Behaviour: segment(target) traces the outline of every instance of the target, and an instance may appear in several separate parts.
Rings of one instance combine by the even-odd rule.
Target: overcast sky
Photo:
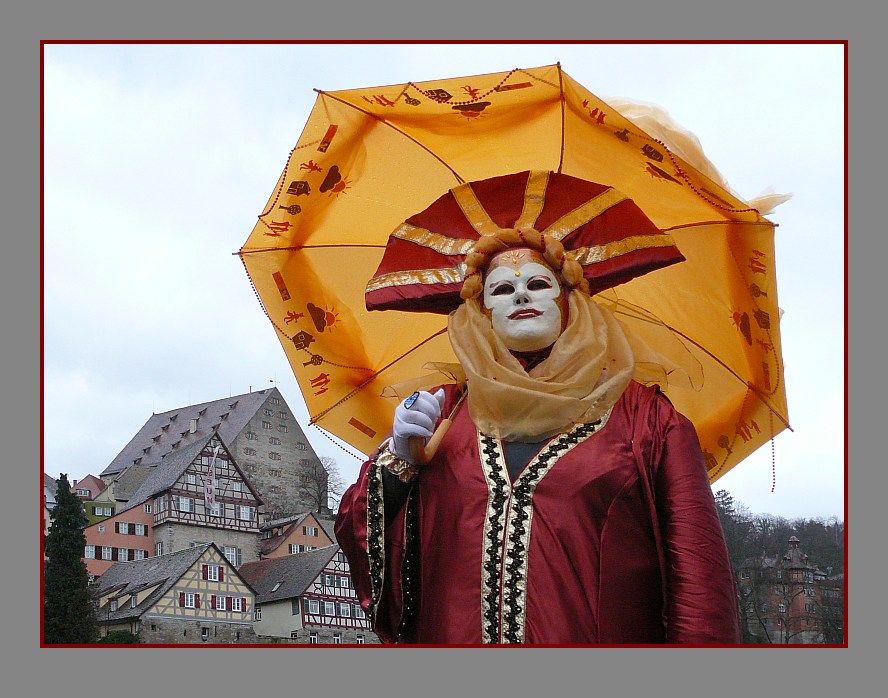
[[[56,45],[44,46],[43,411],[45,472],[74,480],[101,472],[153,413],[278,385],[317,453],[335,458],[345,481],[353,481],[360,464],[309,423],[302,398],[275,331],[262,312],[236,252],[245,241],[270,194],[317,96],[313,89],[333,90],[511,70],[561,62],[563,70],[603,99],[623,97],[658,105],[699,138],[706,153],[739,196],[751,199],[768,187],[794,197],[767,217],[775,222],[778,287],[790,422],[794,428],[776,437],[776,487],[772,493],[772,455],[768,444],[715,483],[755,512],[793,517],[844,517],[844,46],[837,44],[496,44]]]

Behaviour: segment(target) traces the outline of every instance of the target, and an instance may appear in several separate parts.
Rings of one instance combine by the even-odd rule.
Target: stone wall
[[[176,552],[199,544],[213,542],[222,550],[226,546],[240,547],[243,555],[240,564],[259,560],[259,534],[255,533],[202,526],[193,526],[175,523],[166,523],[154,528],[154,542],[163,542],[163,553]]]
[[[143,644],[249,644],[264,643],[255,634],[251,624],[240,624],[222,623],[215,621],[194,619],[146,618],[142,620],[138,636]],[[207,632],[205,640],[202,632],[205,628]]]

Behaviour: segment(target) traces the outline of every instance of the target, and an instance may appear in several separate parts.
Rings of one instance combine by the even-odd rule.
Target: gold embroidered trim
[[[401,482],[408,483],[415,479],[419,472],[419,466],[397,456],[391,450],[391,440],[387,440],[380,450],[377,459],[377,463],[394,475],[398,477]]]
[[[545,476],[563,456],[588,439],[605,425],[612,410],[608,410],[599,422],[575,425],[569,432],[550,441],[524,468],[509,489],[510,496],[503,542],[508,542],[501,563],[502,585],[502,600],[500,608],[500,643],[523,643],[525,639],[526,625],[528,557],[533,515],[533,495],[537,486]],[[501,469],[507,469],[502,444],[499,440],[489,439],[494,442],[497,463]]]
[[[368,282],[366,289],[367,293],[385,288],[417,284],[444,284],[462,282],[464,278],[464,265],[454,268],[447,268],[427,270],[415,270],[386,273],[375,277]]]
[[[549,171],[531,171],[526,186],[524,197],[524,204],[522,212],[515,224],[516,229],[534,228],[537,220],[543,209],[545,202],[545,194],[549,178]]]
[[[400,239],[431,249],[443,255],[450,256],[466,256],[474,244],[476,240],[456,239],[419,227],[404,223],[390,235]]]
[[[371,586],[371,598],[368,611],[371,622],[375,625],[385,574],[384,515],[382,473],[376,461],[368,472],[367,511],[367,552]]]
[[[506,519],[506,509],[510,496],[510,486],[507,469],[502,451],[496,440],[477,432],[479,455],[483,472],[488,488],[488,500],[483,531],[481,570],[481,615],[482,643],[488,644],[500,642],[500,600],[501,590],[500,581],[503,559],[503,541]]]
[[[491,218],[478,199],[475,193],[471,187],[470,183],[466,183],[453,188],[451,191],[466,218],[476,231],[481,235],[488,235],[496,233],[500,228]]]
[[[597,196],[564,215],[541,232],[548,234],[560,241],[572,232],[595,218],[614,206],[627,199],[625,195],[611,187]]]
[[[578,248],[567,253],[578,261],[581,265],[586,266],[604,261],[639,250],[675,246],[674,238],[667,234],[656,234],[652,235],[639,235],[629,237],[603,245]]]

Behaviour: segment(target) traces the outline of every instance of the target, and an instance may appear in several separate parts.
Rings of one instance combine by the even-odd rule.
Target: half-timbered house
[[[259,511],[263,501],[215,431],[204,437],[166,455],[156,467],[150,476],[128,501],[122,513],[138,509],[151,509],[154,555],[162,555],[209,542],[215,543],[236,568],[245,562],[259,559]]]
[[[272,521],[260,527],[260,555],[262,559],[280,557],[300,552],[305,552],[333,544],[335,540],[314,513],[307,512],[296,516]]]
[[[281,518],[317,508],[317,496],[309,496],[308,491],[313,489],[317,495],[317,481],[320,477],[321,504],[326,505],[326,471],[277,387],[178,408],[152,415],[100,475],[107,479],[133,465],[153,468],[160,467],[171,452],[184,448],[216,432],[231,454],[236,456],[241,470],[246,474],[265,505],[268,518]],[[306,478],[313,482],[313,487],[306,489]]]
[[[96,582],[97,615],[103,635],[119,630],[131,631],[145,644],[248,644],[258,642],[251,625],[255,593],[214,543],[206,544],[155,557],[113,564]]]
[[[338,545],[334,544],[313,550],[244,564],[238,571],[256,592],[256,604],[254,610],[254,631],[260,639],[301,644],[377,644],[380,640],[371,630],[369,621],[359,604],[352,583],[348,564]]]

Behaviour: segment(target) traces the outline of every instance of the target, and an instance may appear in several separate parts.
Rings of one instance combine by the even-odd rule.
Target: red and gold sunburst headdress
[[[511,247],[528,247],[539,252],[570,288],[594,294],[649,272],[684,260],[671,236],[659,230],[632,200],[611,187],[554,172],[526,171],[467,183],[453,188],[421,212],[408,219],[390,234],[381,263],[367,286],[365,296],[367,309],[451,313],[466,299],[481,294],[481,277],[492,255]]]

